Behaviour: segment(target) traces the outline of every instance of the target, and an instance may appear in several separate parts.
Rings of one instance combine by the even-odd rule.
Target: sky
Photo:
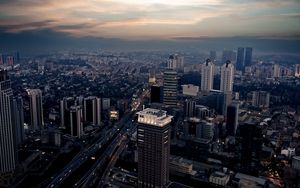
[[[255,38],[273,40],[299,40],[300,36],[300,0],[0,0],[0,38],[6,41],[11,38],[25,37],[39,36],[45,34],[44,39],[50,33],[59,37],[63,36],[74,39],[82,39],[88,37],[99,39],[142,40],[176,40],[202,38],[229,38],[234,37]],[[6,44],[2,44],[0,48],[4,48]]]

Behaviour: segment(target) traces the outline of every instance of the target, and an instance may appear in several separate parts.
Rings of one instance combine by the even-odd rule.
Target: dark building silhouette
[[[84,122],[89,124],[96,125],[100,125],[101,123],[101,99],[97,97],[93,96],[92,96],[85,98],[83,104],[83,116]]]
[[[236,138],[236,149],[238,160],[238,164],[237,166],[239,171],[249,174],[253,175],[257,175],[260,163],[260,159],[262,148],[262,130],[258,125],[254,124],[244,124],[240,125],[237,131]]]
[[[227,107],[226,122],[226,134],[229,136],[235,136],[238,124],[238,111],[239,107],[238,103],[233,103]]]
[[[163,92],[163,88],[162,86],[154,85],[152,86],[151,87],[150,98],[150,102],[153,103],[160,103],[162,102]]]
[[[185,117],[194,117],[195,111],[196,102],[195,101],[190,99],[186,99],[184,105],[184,109]]]
[[[245,50],[245,61],[244,66],[251,66],[252,64],[252,48],[251,47],[247,47]]]
[[[236,66],[236,70],[243,71],[244,69],[245,52],[245,49],[240,47],[240,48],[237,49],[237,53]]]
[[[166,186],[168,182],[169,178],[169,166],[170,144],[170,125],[172,116],[167,115],[165,111],[154,109],[146,108],[148,109],[138,112],[137,146],[138,154],[138,188],[151,188],[153,187],[162,188]]]

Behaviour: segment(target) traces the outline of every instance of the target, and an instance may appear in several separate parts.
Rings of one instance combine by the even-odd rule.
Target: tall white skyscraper
[[[233,63],[232,65],[230,61],[226,61],[226,62],[221,68],[221,81],[220,90],[225,93],[231,93],[233,89],[234,73],[234,68]]]
[[[209,58],[205,61],[205,63],[203,63],[201,71],[201,91],[208,92],[213,88],[213,75],[214,65]]]
[[[2,182],[7,176],[9,177],[16,168],[17,158],[16,144],[14,120],[12,115],[13,109],[13,92],[11,88],[11,84],[6,71],[0,69],[0,185],[6,184]]]
[[[34,130],[39,130],[44,128],[43,114],[42,99],[42,91],[39,89],[31,89],[27,91],[30,99],[30,110],[31,124],[31,128]]]

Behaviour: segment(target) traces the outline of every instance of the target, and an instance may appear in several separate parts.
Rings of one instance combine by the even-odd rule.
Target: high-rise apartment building
[[[138,159],[138,188],[162,188],[166,186],[168,182],[169,178],[169,166],[170,144],[170,124],[172,120],[172,116],[167,115],[166,111],[159,110],[155,109],[148,108],[137,113],[138,117],[137,141]]]
[[[71,106],[70,109],[70,132],[71,136],[78,137],[80,138],[82,136],[83,130],[83,118],[82,107],[78,105],[79,106]]]
[[[186,99],[184,105],[184,109],[185,117],[194,117],[195,111],[196,102],[194,100]]]
[[[214,75],[213,70],[214,70],[214,66],[210,59],[208,59],[202,64],[201,73],[201,91],[204,92],[209,92],[213,87],[213,79]]]
[[[183,56],[181,56],[177,54],[173,54],[169,56],[169,59],[167,63],[167,67],[168,69],[177,70],[182,70],[184,66],[184,60]]]
[[[221,83],[220,90],[225,93],[231,93],[233,89],[234,73],[234,68],[233,63],[232,65],[230,61],[226,61],[226,62],[221,68]]]
[[[270,99],[270,93],[269,93],[265,91],[253,91],[252,94],[252,105],[258,107],[264,108],[268,108],[269,107]]]
[[[44,128],[43,112],[42,99],[42,91],[39,89],[31,89],[29,90],[28,91],[28,95],[30,100],[29,104],[30,108],[31,126],[32,129],[35,130],[40,130]]]
[[[163,85],[163,103],[167,106],[176,106],[177,104],[177,90],[178,88],[177,71],[171,70],[166,70],[164,73],[163,80],[164,78]]]
[[[93,125],[100,125],[101,123],[101,99],[97,97],[93,96],[91,96],[84,99],[83,110],[83,118],[85,123],[89,123]]]

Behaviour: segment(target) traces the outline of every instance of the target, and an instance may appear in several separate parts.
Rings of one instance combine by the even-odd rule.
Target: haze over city
[[[300,186],[300,0],[0,0],[0,188],[203,188],[295,188]]]

